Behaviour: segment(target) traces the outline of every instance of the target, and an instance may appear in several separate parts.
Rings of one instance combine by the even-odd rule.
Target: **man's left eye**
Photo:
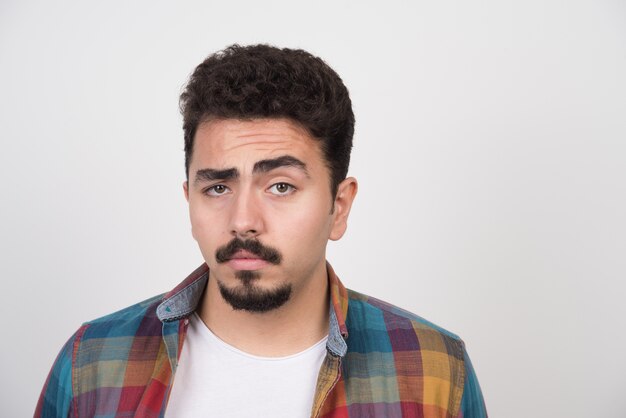
[[[282,183],[277,183],[273,185],[269,188],[270,193],[274,194],[275,195],[286,195],[291,194],[294,190],[295,192],[295,187],[287,183],[284,183],[280,182]]]

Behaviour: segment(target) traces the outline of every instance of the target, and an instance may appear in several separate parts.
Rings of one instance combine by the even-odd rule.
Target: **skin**
[[[245,121],[226,119],[206,122],[198,126],[189,173],[189,182],[183,182],[184,195],[188,202],[193,235],[210,270],[208,284],[198,311],[204,323],[222,340],[250,354],[269,357],[284,356],[300,352],[322,339],[328,332],[328,287],[326,265],[326,246],[329,240],[339,240],[345,233],[351,206],[357,191],[357,181],[351,177],[340,183],[333,207],[330,186],[330,176],[318,140],[312,138],[306,129],[287,119],[257,119]],[[235,310],[221,297],[217,281],[232,289],[244,289],[241,280],[235,275],[237,266],[216,262],[215,250],[231,241],[234,237],[257,240],[280,251],[282,262],[277,265],[267,263],[256,270],[259,275],[253,286],[269,290],[289,282],[292,287],[291,297],[283,306],[264,313]],[[279,167],[265,172],[252,172],[256,162],[283,156],[295,157],[306,165],[305,169],[292,166]],[[207,168],[222,170],[234,168],[238,171],[238,178],[196,182],[196,172]]]

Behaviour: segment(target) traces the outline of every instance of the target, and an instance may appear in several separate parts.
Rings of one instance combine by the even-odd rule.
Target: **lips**
[[[244,241],[234,237],[228,244],[217,249],[215,258],[218,263],[225,263],[236,269],[255,269],[263,267],[269,264],[278,265],[281,261],[281,255],[276,249],[263,245],[257,240],[248,240]]]
[[[261,259],[261,257],[250,252],[245,250],[239,250],[236,252],[230,258],[229,256],[229,260],[233,260],[236,259],[240,260],[251,259]]]
[[[239,251],[233,255],[225,264],[235,270],[259,270],[271,264],[267,261],[249,252],[245,251]]]

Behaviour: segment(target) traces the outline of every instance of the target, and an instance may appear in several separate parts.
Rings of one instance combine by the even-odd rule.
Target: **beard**
[[[265,289],[258,286],[253,283],[260,279],[261,275],[258,271],[248,270],[240,270],[234,274],[242,283],[237,287],[227,287],[220,279],[216,280],[223,299],[234,309],[257,313],[261,313],[276,309],[285,304],[290,298],[292,291],[292,287],[290,283],[283,284],[273,289]],[[235,238],[226,245],[217,249],[216,254],[216,262],[225,264],[238,250],[246,250],[275,265],[281,264],[282,256],[278,250],[264,245],[256,240],[243,240]]]
[[[285,304],[290,298],[292,290],[291,284],[287,283],[272,289],[263,289],[252,283],[260,278],[260,273],[255,271],[243,270],[236,272],[236,277],[241,280],[242,284],[234,288],[227,287],[219,278],[217,282],[222,297],[234,310],[242,310],[254,313],[264,313],[278,308]]]

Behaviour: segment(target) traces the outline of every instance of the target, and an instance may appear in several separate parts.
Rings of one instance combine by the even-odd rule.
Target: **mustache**
[[[257,240],[242,240],[238,238],[233,238],[229,243],[221,247],[216,250],[216,261],[219,263],[224,263],[231,259],[235,253],[241,250],[247,251],[272,264],[278,265],[281,261],[282,257],[278,250],[262,244]]]

